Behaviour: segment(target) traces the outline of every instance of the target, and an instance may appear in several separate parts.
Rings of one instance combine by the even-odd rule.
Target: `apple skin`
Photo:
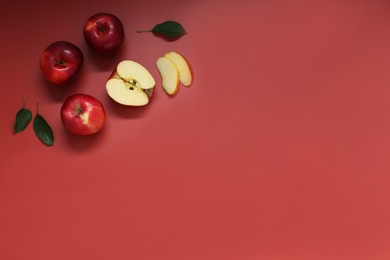
[[[106,13],[98,13],[89,17],[84,25],[83,32],[84,38],[88,46],[93,50],[98,53],[102,54],[106,54],[114,52],[118,50],[125,38],[124,28],[123,24],[119,18],[112,14]]]
[[[58,41],[52,43],[41,53],[39,62],[41,70],[46,80],[51,83],[57,85],[64,85],[68,83],[74,79],[81,69],[84,63],[84,57],[82,52],[79,47],[72,43],[67,41]]]
[[[104,107],[100,101],[94,97],[90,95],[80,93],[69,96],[64,102],[61,108],[61,120],[65,128],[71,133],[75,135],[91,135],[100,132],[103,128],[105,124],[106,119],[106,115]]]

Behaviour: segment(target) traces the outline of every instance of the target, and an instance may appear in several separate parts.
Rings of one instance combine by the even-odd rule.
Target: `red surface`
[[[247,1],[181,1],[175,0],[153,1],[38,1],[10,2],[1,8],[2,39],[0,43],[2,90],[0,97],[0,260],[93,259],[184,260],[303,260],[390,259],[390,101],[390,4],[385,0],[337,1],[285,1],[281,0]],[[104,84],[116,64],[124,58],[136,60],[148,67],[157,82],[156,96],[147,107],[139,109],[117,106],[106,95]],[[85,67],[73,86],[66,88],[52,86],[44,82],[38,66],[39,53],[50,43],[59,40],[68,40],[80,46],[85,55]],[[88,93],[100,99],[107,109],[107,126],[98,136],[76,137],[66,133],[61,123],[59,110],[66,97],[75,93]],[[89,51],[82,37],[82,27],[88,16],[101,11],[114,13],[123,21],[127,35],[121,54],[106,59],[98,58]],[[155,62],[158,57],[170,50],[181,52],[192,64],[196,78],[192,87],[181,89],[174,98],[164,95]],[[27,96],[27,107],[34,111],[36,102],[40,102],[40,112],[52,126],[56,140],[53,147],[44,147],[35,136],[30,125],[23,133],[12,135],[15,112],[21,107],[23,94]],[[151,34],[136,34],[135,30],[149,28],[160,22],[173,19],[182,22],[189,34],[174,42],[168,42]]]

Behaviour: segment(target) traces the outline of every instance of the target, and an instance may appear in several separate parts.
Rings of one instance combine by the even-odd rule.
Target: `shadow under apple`
[[[107,99],[108,108],[107,106],[107,110],[111,111],[109,113],[113,112],[113,114],[119,116],[117,117],[126,118],[135,118],[133,119],[144,117],[148,111],[151,108],[153,100],[150,100],[148,105],[142,106],[129,106],[123,105],[118,103],[113,100],[107,95]]]
[[[85,82],[86,74],[85,72],[82,68],[79,72],[72,80],[65,84],[61,85],[56,85],[51,83],[46,80],[42,74],[43,73],[38,73],[40,85],[44,86],[45,90],[45,94],[46,93],[57,102],[63,102],[67,97],[76,92],[82,92],[83,86],[87,85],[86,84]]]
[[[63,129],[66,142],[73,151],[76,152],[82,153],[88,151],[89,151],[97,147],[101,144],[101,140],[104,139],[104,136],[106,132],[104,127],[100,132],[90,135],[75,135],[69,132],[65,129]]]
[[[98,53],[93,50],[86,44],[84,44],[85,53],[87,57],[87,61],[88,59],[92,64],[96,66],[98,70],[103,71],[114,71],[118,62],[122,56],[126,51],[125,48],[125,44],[122,44],[119,49],[113,51],[113,52],[109,53],[101,54],[103,53]]]

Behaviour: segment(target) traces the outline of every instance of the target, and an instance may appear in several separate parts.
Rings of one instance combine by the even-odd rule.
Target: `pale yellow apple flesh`
[[[158,57],[156,64],[162,79],[162,86],[164,90],[168,95],[172,95],[176,94],[179,89],[180,81],[179,76],[179,72],[173,62],[169,59],[165,57],[160,57],[159,59]]]
[[[137,88],[119,78],[112,78],[107,81],[106,88],[109,96],[117,102],[123,105],[128,105],[139,106],[146,105],[149,101],[147,94],[143,92],[141,88]]]
[[[130,82],[134,81],[138,82],[138,86],[143,89],[149,89],[154,87],[155,85],[155,81],[153,77],[150,73],[145,67],[138,63],[134,61],[129,60],[125,60],[121,62],[120,62],[117,67],[117,72],[119,76],[128,82]]]
[[[188,87],[192,84],[193,78],[193,74],[191,66],[189,62],[180,54],[176,52],[172,51],[165,54],[164,57],[165,57],[172,61],[176,67],[179,73],[179,77],[180,81],[184,86]]]
[[[134,61],[128,60],[124,60],[119,63],[114,73],[106,83],[106,90],[109,96],[114,100],[119,103],[123,105],[134,106],[142,106],[148,104],[153,91],[155,85],[155,81],[152,75],[145,67],[138,63]]]

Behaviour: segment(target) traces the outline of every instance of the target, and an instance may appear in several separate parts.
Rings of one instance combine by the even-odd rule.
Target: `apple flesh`
[[[143,106],[148,104],[154,93],[155,81],[152,75],[144,66],[137,62],[130,60],[124,60],[119,63],[114,71],[111,75],[106,83],[106,90],[109,96],[115,101],[120,104],[130,106]]]
[[[75,78],[81,69],[83,65],[84,61],[84,57],[79,47],[67,41],[58,41],[51,44],[41,53],[39,62],[41,71],[47,81],[53,84],[58,85],[64,85],[68,83]]]
[[[90,95],[84,94],[75,94],[68,97],[64,102],[61,108],[61,120],[65,128],[71,133],[75,135],[91,135],[100,132],[103,128],[105,124],[106,119],[106,115],[104,107],[100,101],[94,97]]]
[[[173,62],[178,71],[180,80],[180,83],[187,87],[188,87],[192,84],[193,80],[193,71],[191,66],[187,59],[182,55],[177,52],[172,51],[165,54],[164,56]]]
[[[118,50],[125,38],[124,28],[123,24],[119,18],[112,14],[106,13],[98,13],[88,18],[84,25],[83,32],[84,38],[88,46],[93,50],[98,53],[104,54],[111,53]]]
[[[164,91],[169,95],[174,95],[178,92],[180,84],[179,76],[179,72],[176,68],[175,65],[172,61],[165,57],[160,57],[159,59],[158,57],[156,64],[162,78],[162,86]]]
[[[193,71],[191,66],[187,59],[182,55],[177,52],[172,51],[167,53],[163,56],[158,58],[156,62],[156,65],[162,79],[162,86],[164,91],[169,95],[175,95],[178,91],[181,84],[187,87],[191,86],[193,79]]]

